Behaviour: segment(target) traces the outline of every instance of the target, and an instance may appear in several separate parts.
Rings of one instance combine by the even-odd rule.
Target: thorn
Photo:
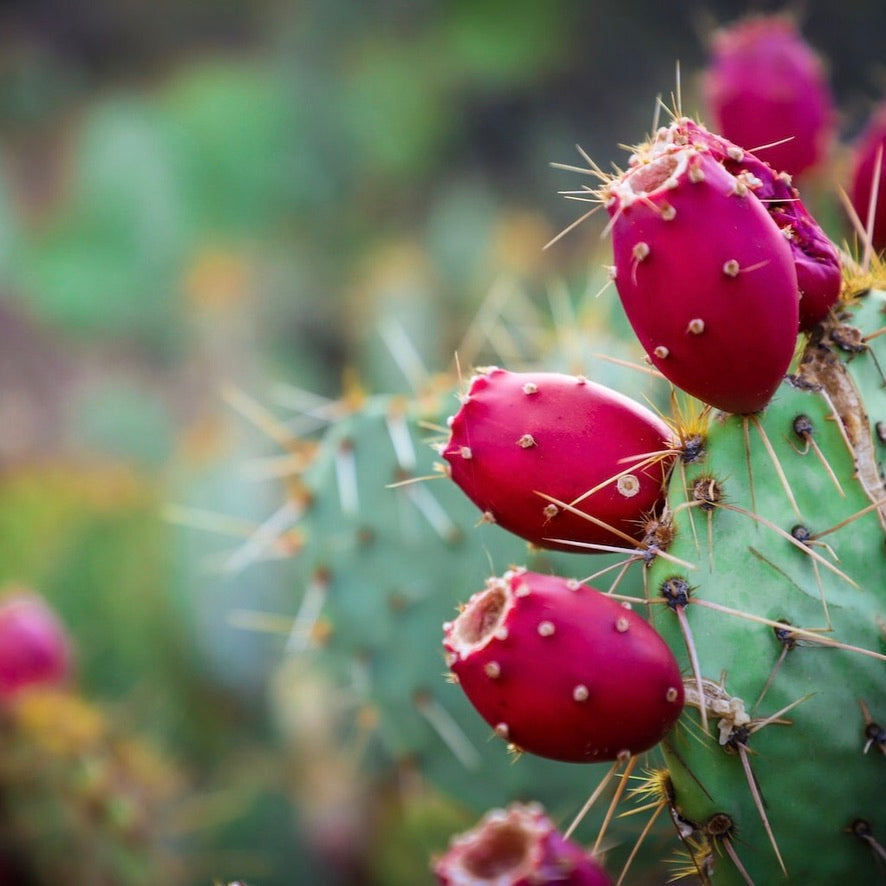
[[[755,886],[754,882],[741,861],[731,841],[728,837],[724,837],[721,842],[723,846],[733,863],[748,886]]]
[[[633,847],[622,869],[615,886],[621,886],[639,850],[655,823],[661,813],[667,806],[666,801],[660,801],[635,842]]]
[[[694,605],[701,605],[719,612],[741,618],[778,629],[785,630],[805,639],[810,639],[817,645],[854,652],[886,662],[886,654],[880,653],[860,647],[844,643],[822,635],[820,631],[796,627],[785,622],[781,622],[748,613],[718,604],[711,601],[698,598],[693,598]],[[626,599],[636,602],[646,602],[635,598],[628,598],[617,595],[612,595],[619,599]]]
[[[226,572],[236,574],[252,563],[257,561],[266,550],[275,546],[285,532],[300,519],[306,508],[306,503],[288,499],[283,505],[254,530],[248,539],[230,555],[224,566]]]
[[[765,805],[750,764],[746,745],[740,742],[737,746],[738,751],[751,794],[765,830],[784,876],[788,876],[786,868],[765,810]]]
[[[742,424],[745,447],[745,451],[749,488],[751,511],[756,513],[756,500],[751,457],[749,423],[748,416],[742,416]]]
[[[604,207],[600,204],[585,213],[568,225],[543,246],[543,250],[547,250],[566,235],[576,228]]]
[[[338,444],[334,458],[335,473],[341,511],[345,516],[352,517],[356,516],[360,510],[358,478],[353,440],[345,439]]]
[[[836,524],[832,527],[812,535],[812,539],[817,540],[842,528],[857,519],[872,511],[878,510],[886,504],[886,497],[862,509]]]
[[[319,620],[329,586],[329,575],[323,571],[317,571],[307,586],[291,626],[285,649],[287,654],[296,654],[304,651],[309,647]]]
[[[398,408],[389,412],[385,419],[388,432],[395,453],[395,457],[399,468],[406,473],[410,473],[415,467],[417,462],[415,450],[403,410]]]
[[[600,850],[604,836],[613,817],[615,811],[627,785],[631,774],[636,764],[638,758],[626,752],[619,756],[627,755],[624,772],[621,774],[619,782],[597,835],[595,842],[592,849],[592,855],[597,856]]]
[[[772,684],[776,675],[778,672],[788,653],[795,646],[783,643],[781,651],[762,690],[751,708],[755,709],[762,701]]]
[[[847,575],[807,545],[799,541],[790,534],[762,516],[740,507],[723,502],[718,502],[716,507],[732,511],[748,517],[760,523],[773,531],[828,569],[853,587],[858,589],[859,585]]]
[[[634,758],[632,757],[625,758],[620,756],[612,764],[596,787],[591,793],[583,806],[564,833],[564,838],[568,840],[595,803],[599,798],[611,780],[622,766],[626,762]]]
[[[656,378],[663,379],[664,377],[661,372],[656,369],[612,356],[600,353],[592,353],[592,358],[601,360],[646,374]]]
[[[602,520],[588,513],[581,510],[569,503],[565,502],[538,490],[532,492],[549,502],[606,530],[615,536],[625,541],[634,548],[641,547],[641,543],[637,541],[629,535],[614,527]],[[583,547],[583,543],[575,542],[576,546]]]
[[[881,861],[886,861],[886,850],[874,837],[869,822],[862,819],[856,819],[847,830],[867,844],[871,849],[875,856]]]
[[[401,323],[393,317],[387,317],[378,323],[378,332],[395,363],[402,373],[413,392],[417,394],[426,387],[429,377],[429,373],[420,356],[418,351]]]
[[[775,451],[761,423],[756,415],[751,415],[750,419],[756,428],[777,474],[782,486],[795,513],[799,519],[803,519],[791,487]]]
[[[287,427],[276,419],[264,406],[240,389],[232,385],[224,385],[221,390],[222,399],[232,408],[272,440],[286,450],[294,450],[300,440]]]
[[[685,605],[673,607],[678,619],[690,660],[692,670],[701,701],[699,708],[702,728],[706,735],[709,730],[706,705],[704,701],[703,684],[700,666],[692,632],[685,614]]]
[[[412,485],[404,487],[411,501],[443,541],[450,542],[456,542],[461,536],[461,532],[457,525],[453,522],[445,510],[426,485]]]
[[[862,270],[866,273],[870,272],[873,253],[873,234],[880,183],[881,168],[883,159],[883,144],[881,143],[877,149],[874,162],[872,183],[865,228],[864,242],[865,246],[862,261]]]
[[[292,617],[281,614],[256,610],[234,609],[227,614],[227,623],[235,628],[270,634],[287,635],[291,633],[293,621]]]
[[[438,736],[467,770],[475,771],[480,768],[482,761],[481,756],[453,716],[429,693],[421,691],[414,695],[414,704],[421,715],[426,719]]]

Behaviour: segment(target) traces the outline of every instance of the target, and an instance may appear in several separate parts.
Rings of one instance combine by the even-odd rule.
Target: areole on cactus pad
[[[684,696],[682,678],[674,656],[654,629],[631,609],[579,581],[515,569],[488,581],[486,588],[472,596],[457,618],[443,627],[448,664],[468,698],[497,734],[521,750],[569,763],[611,761],[649,749],[660,741],[681,713]]]
[[[643,537],[643,519],[662,505],[662,490],[672,458],[670,431],[666,423],[645,406],[615,391],[580,376],[543,372],[521,373],[492,368],[476,374],[459,410],[450,423],[450,437],[442,452],[449,465],[450,476],[484,514],[486,519],[541,547],[581,552],[594,551],[599,546],[631,547]]]

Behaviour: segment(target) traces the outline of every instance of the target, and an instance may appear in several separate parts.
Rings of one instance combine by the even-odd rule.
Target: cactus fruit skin
[[[597,762],[617,759],[625,753],[637,754],[657,744],[680,714],[683,704],[682,678],[674,656],[649,624],[622,604],[577,581],[515,569],[488,581],[486,589],[473,595],[456,620],[443,626],[449,666],[476,709],[498,734],[523,751],[566,762]]]
[[[851,163],[850,197],[853,207],[861,220],[866,223],[877,167],[877,159],[879,151],[879,186],[875,204],[872,234],[872,247],[877,250],[886,249],[886,101],[874,113],[854,145]]]
[[[565,886],[611,886],[612,881],[592,855],[577,844],[563,837],[539,804],[514,804],[505,809],[497,809],[489,811],[474,828],[453,838],[448,851],[434,862],[433,869],[439,886],[544,886],[549,883]]]
[[[653,364],[676,386],[718,409],[733,413],[752,413],[764,407],[783,378],[793,355],[799,319],[797,276],[789,244],[761,202],[706,149],[674,143],[670,130],[659,131],[654,142],[634,154],[627,171],[603,188],[611,220],[616,286],[628,319]]]
[[[450,422],[450,437],[442,452],[454,481],[491,521],[540,547],[585,552],[594,550],[580,545],[621,545],[641,538],[643,517],[660,509],[662,488],[671,459],[667,455],[671,434],[668,426],[645,406],[617,392],[579,376],[545,372],[511,372],[496,367],[476,374],[459,411]],[[551,499],[575,506],[593,520],[553,503]],[[663,455],[649,464],[641,457],[658,451]]]
[[[797,175],[818,163],[826,154],[835,131],[836,113],[822,62],[803,38],[792,19],[783,15],[751,17],[718,31],[712,41],[710,62],[705,74],[703,90],[716,128],[735,143],[754,150],[766,145],[764,157],[775,168]],[[780,144],[771,144],[785,139],[791,139]]]
[[[72,653],[67,632],[55,613],[39,595],[25,591],[14,591],[0,599],[0,699],[9,699],[31,687],[62,682],[68,677],[72,662]]]
[[[800,298],[799,309],[800,331],[807,331],[823,320],[840,295],[842,283],[842,263],[837,249],[805,206],[788,173],[778,171],[746,149],[735,144],[723,136],[709,131],[702,125],[688,118],[681,118],[672,128],[674,141],[705,147],[733,175],[740,179],[759,200],[787,239],[793,254]]]

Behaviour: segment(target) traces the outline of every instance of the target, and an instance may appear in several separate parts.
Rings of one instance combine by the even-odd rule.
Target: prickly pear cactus
[[[660,812],[668,810],[679,835],[675,875],[695,875],[704,883],[765,883],[786,876],[807,882],[874,881],[884,865],[881,758],[886,752],[883,701],[886,684],[886,488],[883,478],[886,298],[881,263],[841,271],[841,260],[789,182],[745,150],[681,117],[634,151],[627,171],[605,180],[598,194],[610,213],[614,258],[613,277],[626,314],[654,366],[673,384],[700,399],[672,416],[673,434],[656,453],[670,468],[665,504],[645,516],[647,531],[627,547],[625,564],[642,564],[643,595],[623,592],[620,573],[610,587],[612,597],[644,608],[682,666],[686,709],[660,744],[667,770],[654,770],[634,792],[655,812],[634,843],[631,859]],[[456,675],[466,674],[464,690],[490,724],[533,707],[535,689],[497,688],[505,673],[503,641],[517,642],[501,614],[485,612],[466,653],[452,641],[453,628],[444,628]],[[575,649],[562,664],[563,675],[598,658],[601,642],[588,640],[585,655]],[[551,697],[543,728],[580,730]],[[586,520],[606,523],[604,510],[592,507],[595,487],[573,497],[567,507],[587,506]],[[547,464],[531,472],[541,499],[558,470]],[[550,634],[572,607],[550,600],[546,610]],[[526,749],[544,754],[566,742],[531,736]],[[554,666],[552,653],[541,667],[529,650],[524,666],[531,672]],[[471,598],[459,619],[471,625],[477,596]],[[625,666],[621,679],[632,694],[634,674]],[[453,470],[452,477],[472,499],[470,484]],[[575,474],[567,457],[558,461],[567,478]],[[650,714],[650,703],[635,706],[638,720]],[[548,675],[547,684],[555,695],[559,676]],[[478,413],[472,436],[484,439]],[[453,424],[450,444],[461,431]]]
[[[516,798],[541,801],[559,820],[574,814],[592,786],[597,786],[565,834],[597,832],[593,855],[620,857],[623,880],[639,852],[655,853],[654,824],[670,817],[674,877],[695,876],[704,883],[874,881],[886,862],[881,794],[886,738],[886,489],[883,484],[886,278],[880,262],[848,269],[785,175],[687,118],[678,117],[633,152],[627,171],[607,178],[594,194],[609,210],[614,262],[611,274],[627,319],[657,372],[676,389],[667,421],[605,395],[582,376],[480,369],[456,401],[433,394],[415,404],[396,397],[354,398],[326,411],[335,418],[318,442],[294,447],[299,469],[284,506],[248,544],[275,550],[284,539],[294,553],[301,598],[287,646],[334,674],[355,709],[366,762],[394,761],[474,805],[503,805]],[[637,799],[632,812],[653,811],[642,828],[615,814],[626,796]],[[623,766],[608,810],[583,818]],[[571,763],[614,760],[607,774]],[[643,656],[659,647],[668,653],[653,666]],[[638,759],[658,768],[635,775]]]

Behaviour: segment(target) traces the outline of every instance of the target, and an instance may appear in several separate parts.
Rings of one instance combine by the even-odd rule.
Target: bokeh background
[[[545,252],[541,247],[579,213],[555,192],[577,185],[549,162],[581,162],[573,145],[579,143],[604,167],[624,159],[619,143],[638,141],[651,125],[657,95],[670,96],[680,60],[684,112],[701,113],[696,85],[711,28],[751,10],[778,8],[779,4],[550,0],[311,2],[208,0],[137,2],[29,0],[0,6],[0,585],[26,585],[48,597],[69,627],[77,649],[77,691],[116,730],[137,735],[158,759],[145,791],[177,797],[157,839],[169,856],[168,883],[196,884],[240,877],[252,885],[378,881],[362,850],[328,852],[311,828],[311,805],[269,700],[283,652],[280,636],[246,628],[231,614],[248,610],[292,611],[292,580],[285,558],[254,564],[239,540],[279,507],[286,494],[272,467],[274,425],[261,418],[303,390],[330,397],[357,383],[372,391],[408,390],[408,381],[384,345],[384,318],[395,316],[431,370],[445,370],[470,318],[501,279],[514,280],[533,298],[555,277],[578,288],[599,259],[599,225],[592,221]],[[886,90],[882,45],[886,16],[882,2],[809,1],[796,7],[804,35],[826,57],[847,143]],[[18,836],[3,828],[0,851],[15,856]],[[823,177],[840,178],[840,151]]]

